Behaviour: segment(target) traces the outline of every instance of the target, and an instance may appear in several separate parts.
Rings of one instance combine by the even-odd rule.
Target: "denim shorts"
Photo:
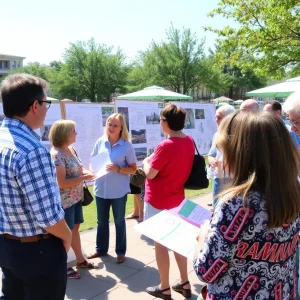
[[[64,209],[65,215],[65,220],[71,231],[72,229],[73,231],[75,223],[76,224],[80,224],[84,222],[83,216],[82,203],[81,201],[77,202],[77,203],[66,209]]]
[[[162,210],[154,208],[150,203],[145,201],[144,204],[144,220],[146,220],[154,216],[162,211]]]

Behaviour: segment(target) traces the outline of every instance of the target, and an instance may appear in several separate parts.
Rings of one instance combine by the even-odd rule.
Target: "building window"
[[[3,70],[5,69],[9,69],[9,61],[0,61],[0,69],[4,69]]]

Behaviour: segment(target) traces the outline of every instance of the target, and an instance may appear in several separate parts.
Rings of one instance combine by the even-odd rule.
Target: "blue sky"
[[[216,36],[209,32],[204,32],[203,26],[213,26],[221,29],[231,21],[219,17],[213,18],[207,17],[207,13],[217,6],[218,0],[135,0],[52,0],[47,1],[35,0],[0,0],[0,8],[1,12],[0,23],[1,32],[0,37],[0,53],[17,55],[26,57],[25,63],[36,61],[42,63],[48,63],[53,60],[62,60],[62,55],[70,42],[75,42],[79,40],[85,41],[94,36],[97,43],[101,43],[121,48],[130,60],[141,50],[145,50],[153,39],[158,42],[166,38],[165,32],[172,22],[175,28],[189,28],[197,34],[198,38],[206,37],[206,49],[213,46]]]

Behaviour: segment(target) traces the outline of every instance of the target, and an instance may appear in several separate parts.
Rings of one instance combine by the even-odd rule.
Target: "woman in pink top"
[[[168,139],[161,142],[152,155],[144,160],[144,170],[147,177],[145,188],[145,199],[144,218],[145,220],[165,209],[171,209],[180,205],[184,198],[184,185],[191,171],[195,152],[194,144],[193,140],[182,132],[185,122],[186,112],[178,106],[169,103],[161,112],[160,117],[160,124],[164,133],[168,135]],[[155,241],[155,247],[156,259],[160,276],[161,283],[157,286],[153,287],[148,287],[146,290],[149,294],[158,298],[167,299],[171,299],[171,294],[169,282],[169,271],[170,263],[168,249]],[[180,293],[187,298],[191,298],[191,287],[188,280],[187,269],[187,259],[179,254],[174,252],[175,257],[180,273],[180,282],[172,286],[173,290]]]

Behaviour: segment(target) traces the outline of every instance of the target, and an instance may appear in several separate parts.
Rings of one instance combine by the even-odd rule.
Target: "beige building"
[[[25,58],[26,57],[14,56],[15,55],[0,54],[0,79],[19,67],[23,67],[23,61]]]

